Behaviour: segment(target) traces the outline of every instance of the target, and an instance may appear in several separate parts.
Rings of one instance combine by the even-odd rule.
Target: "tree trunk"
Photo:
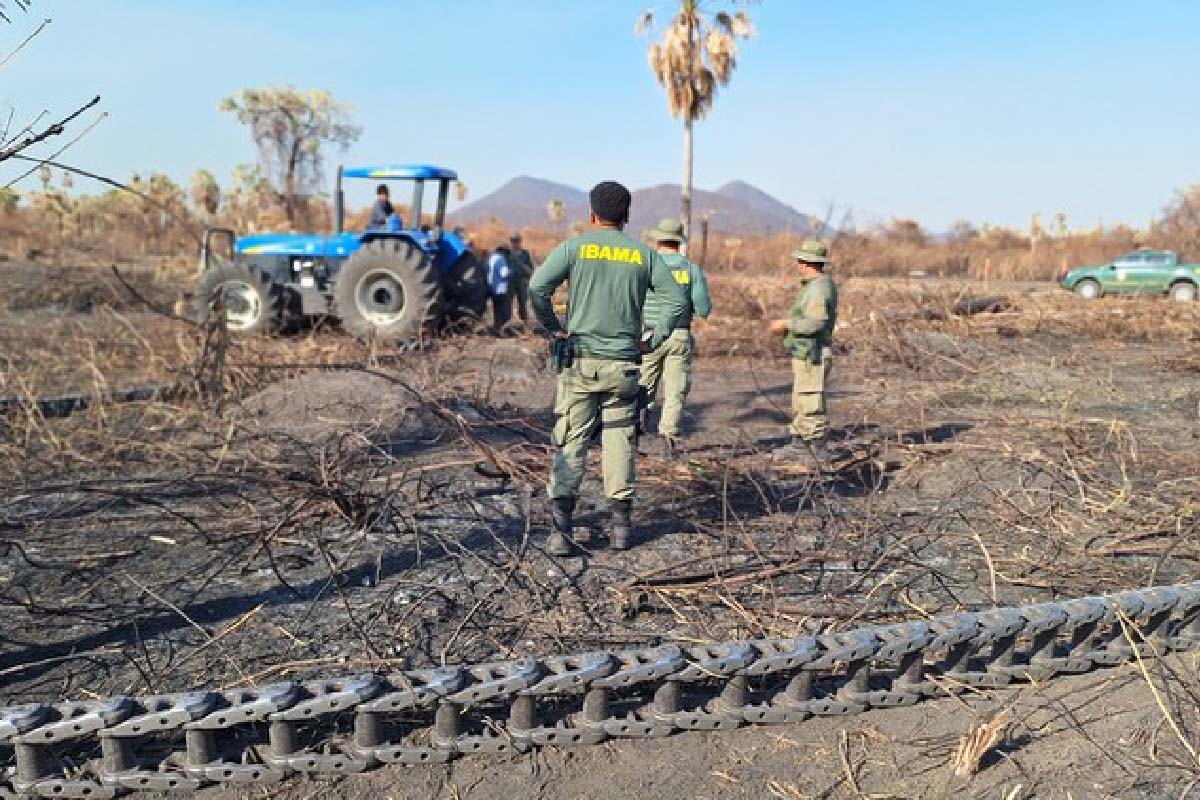
[[[691,229],[692,207],[693,159],[693,121],[690,116],[685,117],[684,132],[683,163],[683,173],[681,189],[681,218],[685,236],[689,236]],[[686,252],[686,243],[683,250]]]

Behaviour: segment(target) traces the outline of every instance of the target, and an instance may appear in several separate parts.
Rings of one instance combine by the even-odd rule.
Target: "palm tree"
[[[219,185],[211,172],[205,169],[200,169],[193,174],[189,182],[188,194],[192,201],[195,209],[208,216],[214,215],[220,206],[221,194]]]
[[[553,230],[557,231],[561,229],[562,224],[566,217],[566,204],[564,200],[559,198],[552,198],[547,201],[545,210],[549,221]]]
[[[647,52],[649,64],[656,80],[664,89],[670,114],[684,121],[683,175],[681,193],[681,216],[686,232],[690,230],[693,169],[693,125],[711,111],[718,87],[727,85],[736,66],[737,41],[751,38],[756,32],[746,11],[708,13],[706,0],[679,0],[679,10],[662,32],[661,38],[651,44]],[[654,11],[645,11],[635,26],[635,35],[641,35],[654,24]]]

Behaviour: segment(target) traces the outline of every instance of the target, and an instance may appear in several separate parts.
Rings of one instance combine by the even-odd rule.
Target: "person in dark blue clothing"
[[[367,227],[368,230],[388,229],[390,218],[396,215],[390,200],[388,187],[384,184],[380,184],[376,191],[376,199],[373,205]]]

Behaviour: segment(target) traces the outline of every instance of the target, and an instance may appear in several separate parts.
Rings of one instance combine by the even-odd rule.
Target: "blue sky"
[[[1073,227],[1120,222],[1143,226],[1177,189],[1200,179],[1197,31],[1200,27],[1200,3],[1162,0],[840,0],[765,0],[749,7],[760,34],[743,48],[740,69],[697,134],[696,185],[713,188],[730,179],[742,178],[807,212],[853,209],[860,223],[900,214],[940,230],[959,219],[1025,226],[1032,212],[1065,212]],[[0,52],[6,52],[44,16],[54,20],[48,30],[0,71],[0,103],[28,116],[44,107],[60,113],[99,92],[110,118],[63,157],[71,163],[118,176],[157,169],[181,180],[203,165],[223,179],[255,153],[243,128],[216,108],[221,97],[246,86],[277,84],[325,88],[354,105],[365,135],[344,159],[351,162],[432,161],[454,166],[477,198],[515,175],[528,174],[585,187],[610,177],[638,186],[679,180],[682,136],[644,62],[645,41],[632,37],[633,21],[648,6],[665,13],[671,4],[634,0],[339,0],[36,0],[31,13],[0,29]]]

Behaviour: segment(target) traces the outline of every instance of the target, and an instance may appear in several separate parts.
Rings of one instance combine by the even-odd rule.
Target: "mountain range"
[[[706,213],[710,220],[710,230],[731,233],[806,232],[822,227],[820,220],[799,211],[744,181],[732,181],[713,191],[693,190],[693,225]],[[565,202],[565,223],[588,219],[588,193],[578,188],[533,177],[521,176],[511,180],[493,192],[456,210],[451,216],[455,223],[465,224],[494,219],[514,228],[548,225],[547,205],[553,198]],[[680,186],[673,184],[664,184],[634,190],[629,231],[635,235],[655,225],[662,218],[679,216]]]

